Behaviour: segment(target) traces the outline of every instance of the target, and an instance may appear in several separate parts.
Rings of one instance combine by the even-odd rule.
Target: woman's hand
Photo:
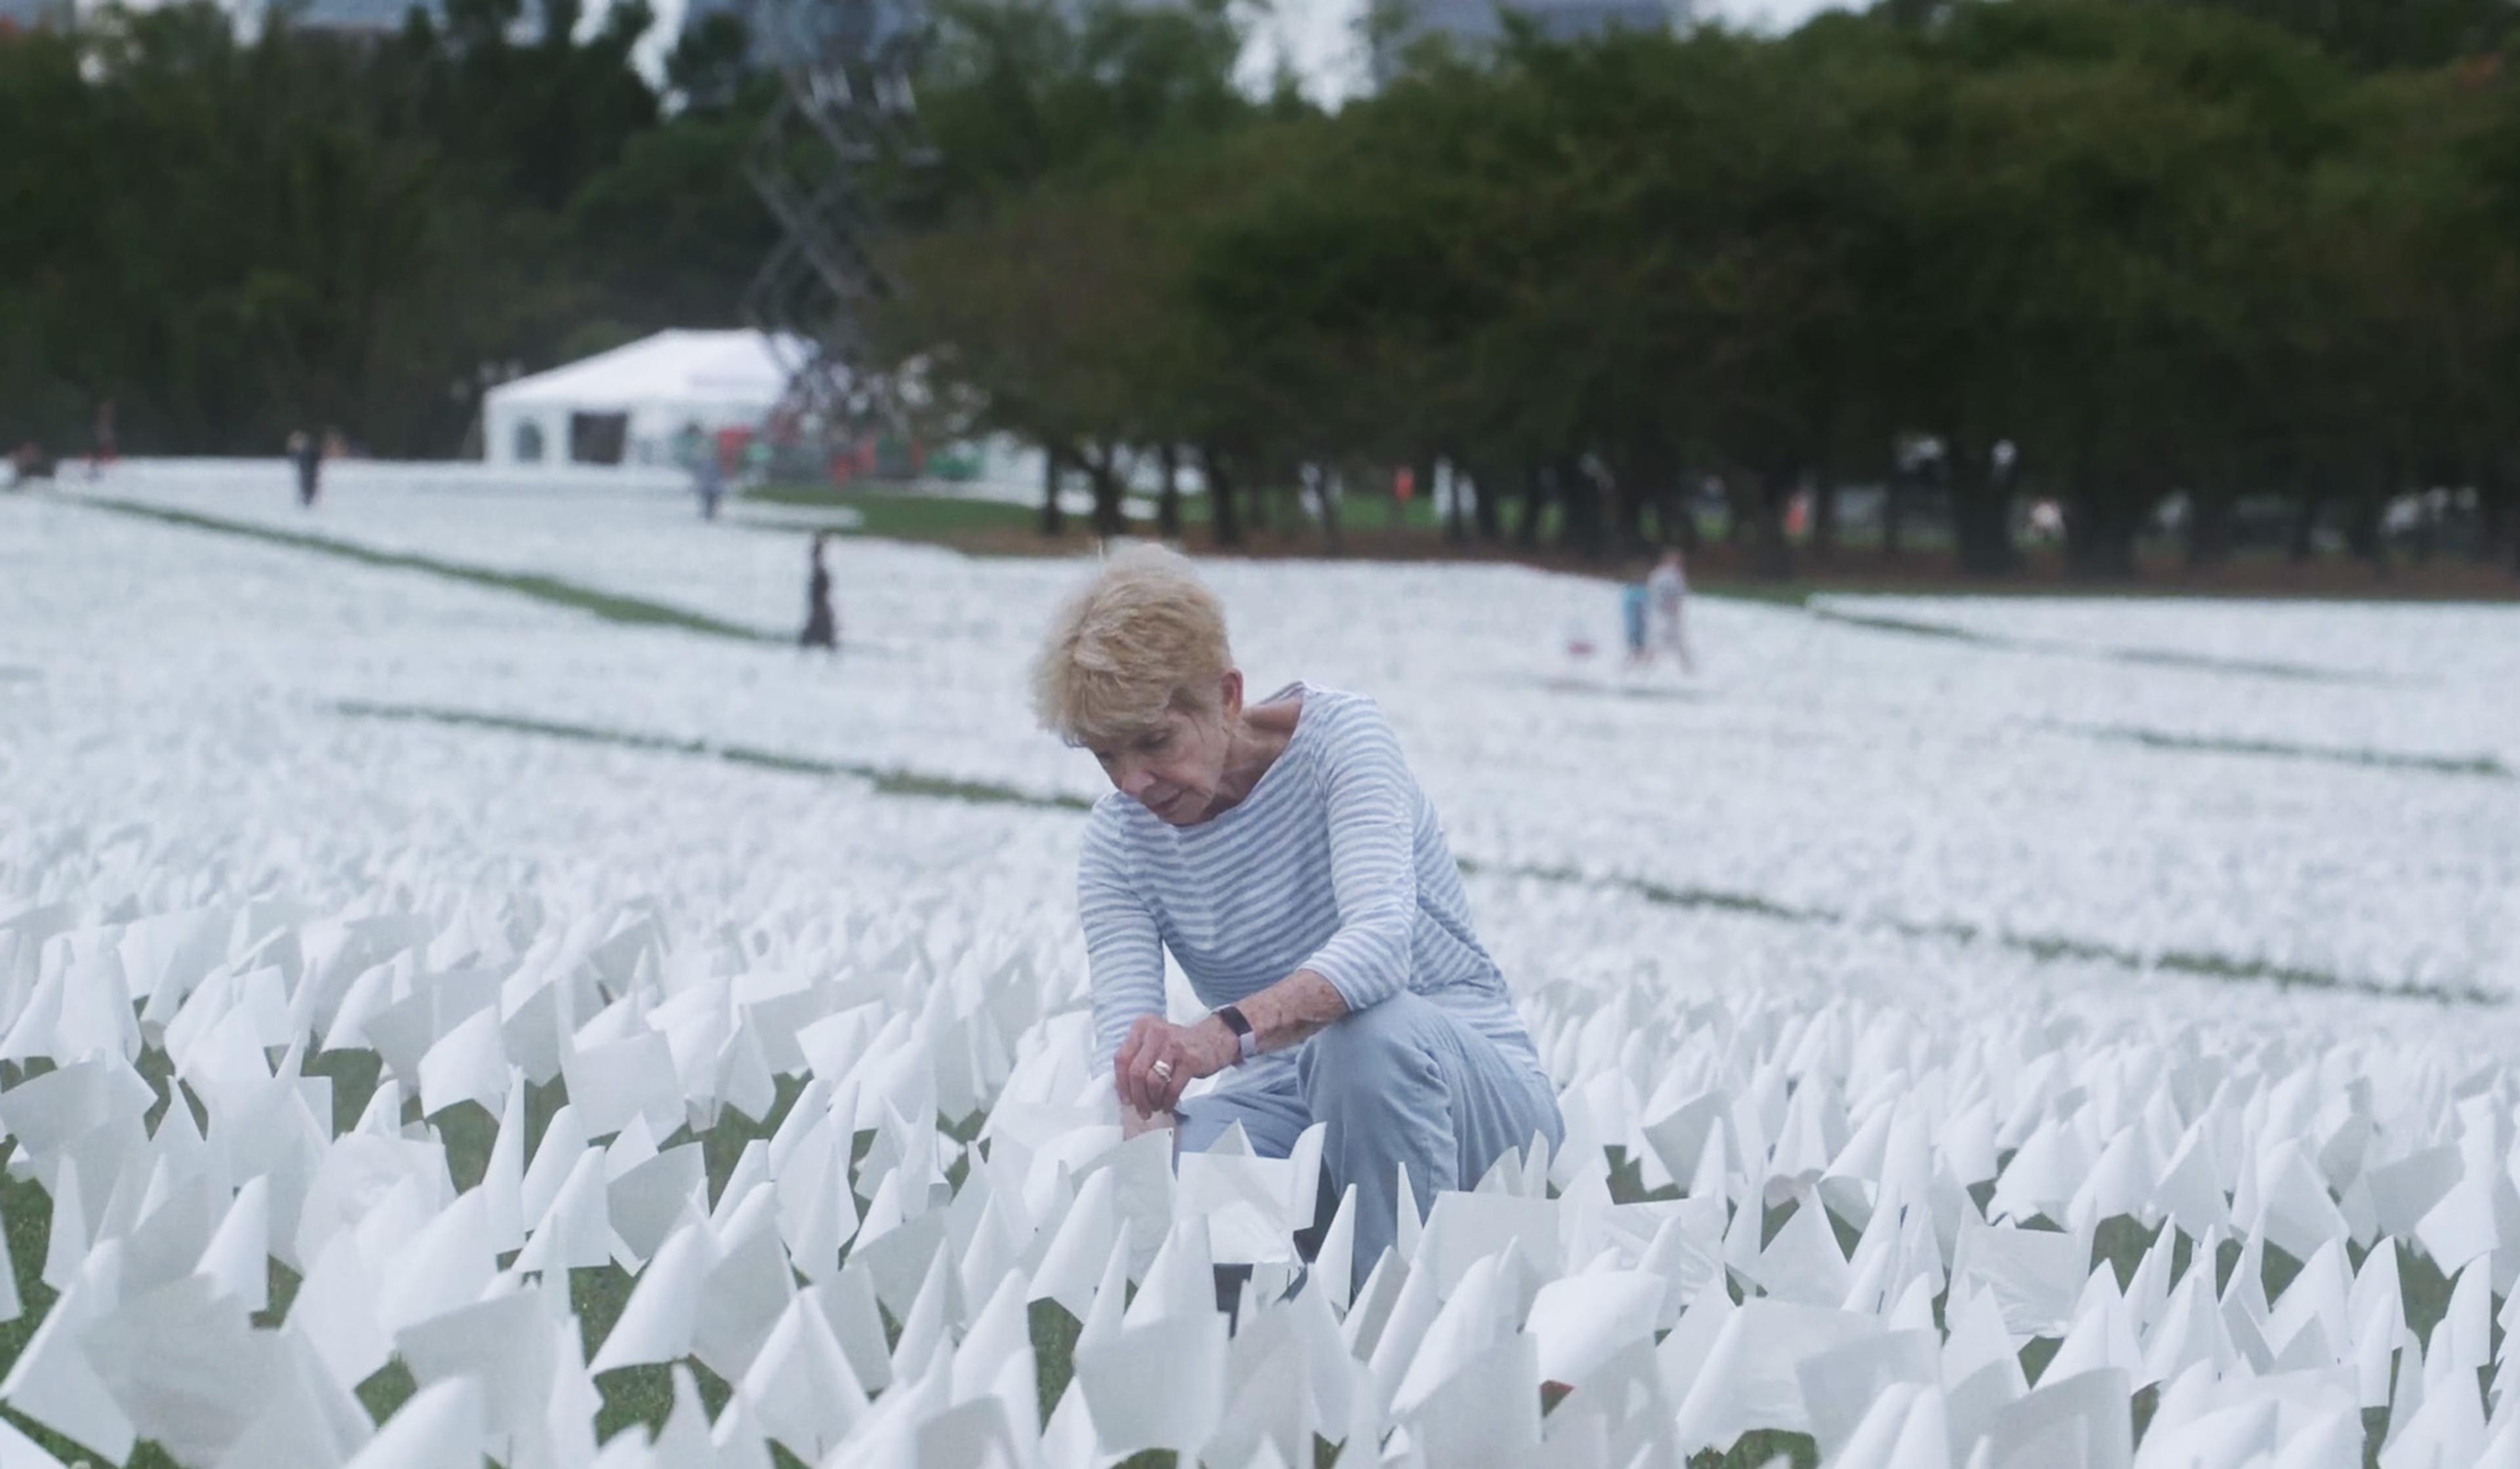
[[[1189,1026],[1176,1026],[1155,1015],[1140,1017],[1115,1054],[1113,1076],[1122,1106],[1147,1114],[1169,1113],[1191,1082],[1226,1069],[1239,1057],[1238,1043],[1230,1028],[1212,1016]]]
[[[1170,1132],[1178,1125],[1178,1119],[1173,1113],[1144,1114],[1124,1104],[1121,1108],[1121,1135],[1124,1142],[1148,1133],[1160,1131]]]

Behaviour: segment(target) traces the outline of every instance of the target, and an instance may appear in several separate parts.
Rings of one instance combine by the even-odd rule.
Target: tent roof
[[[491,404],[502,407],[623,408],[650,403],[759,402],[765,409],[782,395],[789,378],[769,334],[749,330],[714,331],[669,330],[606,352],[494,387],[486,395]],[[801,353],[804,344],[791,341],[792,350]]]

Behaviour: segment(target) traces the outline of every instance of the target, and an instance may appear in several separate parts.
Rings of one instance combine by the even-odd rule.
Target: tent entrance
[[[622,464],[627,439],[629,417],[627,413],[572,413],[569,422],[569,457],[575,463],[612,466]]]

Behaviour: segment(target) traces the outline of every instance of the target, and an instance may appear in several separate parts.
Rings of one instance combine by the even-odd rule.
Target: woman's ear
[[[1220,704],[1226,720],[1229,724],[1239,717],[1242,709],[1243,691],[1243,678],[1238,669],[1229,669],[1220,679]]]

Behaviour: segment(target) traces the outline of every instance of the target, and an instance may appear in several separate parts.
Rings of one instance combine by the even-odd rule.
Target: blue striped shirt
[[[1163,952],[1169,949],[1201,1001],[1212,1007],[1242,1000],[1305,968],[1322,975],[1356,1011],[1409,989],[1445,1006],[1513,1059],[1541,1066],[1498,966],[1474,934],[1461,878],[1433,808],[1406,764],[1393,729],[1372,698],[1296,683],[1265,702],[1301,696],[1297,725],[1285,747],[1243,800],[1199,824],[1173,827],[1116,789],[1099,800],[1088,822],[1079,862],[1079,904],[1090,964],[1099,1069],[1107,1070],[1134,1021],[1165,1010]],[[1291,1059],[1287,1051],[1242,1069],[1250,1083],[1263,1068]]]

